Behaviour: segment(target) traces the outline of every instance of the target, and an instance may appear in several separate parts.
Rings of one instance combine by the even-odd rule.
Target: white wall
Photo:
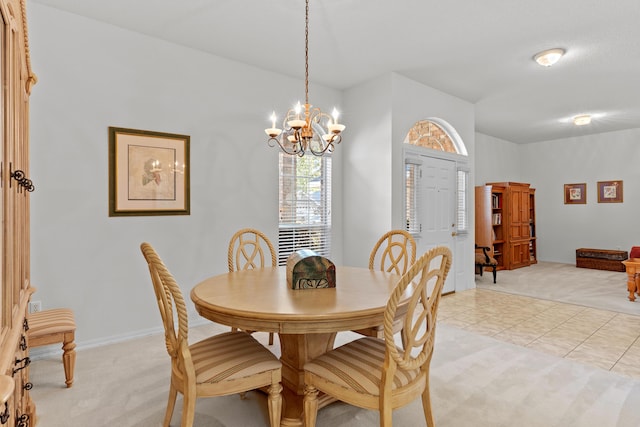
[[[277,243],[278,215],[278,179],[277,150],[267,147],[264,131],[272,109],[282,113],[304,95],[304,82],[278,75],[32,3],[28,9],[32,65],[39,79],[31,98],[31,174],[37,189],[31,196],[31,281],[38,290],[33,299],[42,301],[43,309],[62,306],[74,309],[78,326],[77,342],[84,345],[160,330],[161,324],[147,268],[138,246],[143,240],[153,244],[181,285],[185,296],[202,278],[227,271],[227,242],[236,229],[249,226],[259,228]],[[108,129],[109,125],[191,135],[191,216],[108,217]],[[314,104],[326,108],[341,104],[341,92],[311,85],[310,94]],[[337,155],[334,164],[334,190],[340,198],[342,160]],[[340,233],[334,235],[335,263],[341,263],[342,243]],[[341,197],[333,208],[335,229],[341,230]],[[200,320],[192,311],[192,320]]]
[[[631,246],[640,244],[640,234],[636,225],[640,208],[640,129],[629,130],[522,145],[519,149],[523,181],[531,183],[536,190],[537,257],[541,260],[575,264],[575,249],[583,247],[630,250]],[[623,180],[623,203],[598,203],[597,181]],[[587,183],[587,203],[583,205],[564,205],[564,184]]]
[[[640,161],[640,129],[635,129],[521,145],[476,133],[477,150],[476,155],[476,181],[478,186],[485,182],[504,181],[528,182],[536,191],[536,227],[538,260],[575,264],[575,249],[582,247],[629,250],[632,246],[640,244],[640,237],[634,225],[640,210],[639,188],[640,172],[638,165]],[[623,203],[597,203],[597,181],[623,180]],[[587,203],[583,205],[564,205],[564,184],[587,183]]]
[[[503,182],[507,181],[516,182],[524,182],[522,176],[520,161],[520,152],[517,144],[480,133],[476,133],[475,170],[475,186],[482,185],[488,182]]]
[[[472,104],[418,83],[395,73],[391,73],[371,80],[346,91],[344,97],[349,112],[350,136],[355,135],[350,141],[349,147],[345,150],[348,154],[344,170],[344,258],[346,263],[351,265],[366,266],[369,252],[380,235],[392,228],[404,228],[404,183],[403,142],[409,129],[419,120],[435,117],[445,120],[457,130],[469,151],[468,165],[473,171],[474,133],[474,108]],[[473,270],[472,262],[459,288],[473,287]],[[471,234],[464,248],[469,258],[473,251],[473,236]]]
[[[346,265],[367,267],[370,252],[380,235],[392,228],[391,205],[392,184],[391,180],[392,168],[391,148],[392,142],[391,115],[392,87],[390,75],[385,75],[349,89],[344,95],[345,108],[348,113],[348,142],[343,143],[344,167],[343,193],[344,259]]]

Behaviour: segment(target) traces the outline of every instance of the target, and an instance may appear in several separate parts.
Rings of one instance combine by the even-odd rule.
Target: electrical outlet
[[[42,306],[41,301],[31,301],[33,302],[29,302],[29,313],[34,313],[39,312],[42,310]]]

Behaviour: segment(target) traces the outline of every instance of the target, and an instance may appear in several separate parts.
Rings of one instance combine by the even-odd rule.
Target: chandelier
[[[267,142],[270,147],[274,147],[276,143],[285,154],[296,155],[302,157],[307,151],[316,156],[321,156],[334,150],[336,144],[342,141],[341,132],[345,129],[345,125],[338,123],[338,111],[334,108],[331,116],[314,107],[309,103],[308,88],[309,84],[308,77],[309,73],[308,58],[308,44],[309,0],[306,0],[305,19],[305,105],[298,103],[286,113],[282,125],[282,129],[276,127],[277,118],[274,110],[270,118],[272,123],[271,128],[264,129],[269,138]]]

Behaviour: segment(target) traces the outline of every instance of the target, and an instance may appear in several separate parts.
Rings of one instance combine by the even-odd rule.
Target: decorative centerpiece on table
[[[307,249],[302,249],[293,253],[288,257],[286,266],[287,270],[287,285],[292,289],[305,289],[332,288],[336,288],[336,270],[333,262],[311,250]]]

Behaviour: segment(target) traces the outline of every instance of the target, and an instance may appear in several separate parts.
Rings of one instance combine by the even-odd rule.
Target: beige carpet
[[[489,272],[484,272],[482,277],[476,274],[476,287],[483,289],[487,289],[538,298],[580,305],[623,313],[640,315],[640,297],[634,302],[628,301],[627,280],[626,272],[616,272],[590,269],[578,268],[571,264],[540,262],[531,266],[512,270],[497,271],[497,283],[493,285],[492,276]]]
[[[441,324],[438,328],[436,348],[432,365],[431,386],[435,419],[438,427],[640,427],[640,383],[626,377],[478,335]],[[31,364],[32,394],[37,406],[39,427],[161,426],[168,394],[169,364],[162,336],[156,335],[127,342],[79,351],[74,386],[65,390],[62,365],[58,357],[35,361]],[[251,392],[245,401],[236,395],[198,400],[195,427],[250,427],[267,425],[265,399],[261,393]],[[336,403],[320,410],[318,427],[375,426],[379,423],[378,413]],[[420,402],[416,402],[394,413],[394,425],[410,427],[425,425]],[[216,324],[192,329],[191,340],[198,340],[212,333],[228,330]],[[182,401],[179,397],[172,425],[179,425]],[[353,338],[352,333],[341,333],[338,340],[343,341]],[[266,345],[267,334],[260,333],[256,335]],[[276,342],[274,352],[279,352]]]

